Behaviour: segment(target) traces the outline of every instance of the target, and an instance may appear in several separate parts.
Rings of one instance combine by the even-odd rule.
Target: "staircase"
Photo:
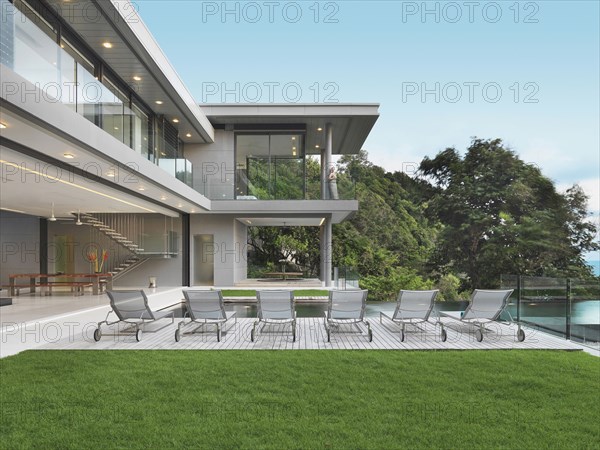
[[[100,234],[107,237],[111,241],[126,249],[128,254],[124,257],[119,258],[111,257],[109,253],[109,260],[113,260],[107,271],[106,267],[103,271],[112,275],[114,280],[120,277],[134,268],[145,262],[149,258],[141,256],[145,249],[139,247],[133,240],[115,229],[115,224],[109,225],[92,214],[86,213],[80,213],[80,219],[83,224],[94,228]]]

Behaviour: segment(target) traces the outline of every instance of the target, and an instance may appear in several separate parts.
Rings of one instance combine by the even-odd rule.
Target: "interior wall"
[[[191,216],[190,226],[192,242],[194,242],[193,235],[205,234],[214,235],[214,286],[221,287],[233,286],[236,281],[242,276],[246,278],[247,254],[246,240],[243,239],[244,233],[243,229],[238,229],[236,223],[239,223],[232,216],[226,215],[197,215]],[[196,268],[194,261],[196,259],[192,255],[191,262],[191,279],[193,282]],[[199,250],[193,247],[191,251],[193,255]]]
[[[234,222],[234,244],[240,248],[240,257],[234,267],[234,281],[237,282],[243,281],[247,279],[248,265],[248,259],[247,257],[248,253],[247,244],[248,240],[247,233],[248,227],[236,219]]]
[[[9,284],[9,274],[28,273],[39,273],[40,269],[40,238],[39,217],[4,211],[0,211],[0,284]]]
[[[182,224],[180,218],[166,218],[167,224],[165,227],[165,216],[158,214],[145,214],[144,227],[144,235],[163,236],[171,227],[170,223],[172,219],[172,229],[177,232],[177,256],[169,258],[158,256],[153,256],[115,281],[115,286],[121,287],[132,286],[141,287],[149,285],[149,277],[153,276],[157,277],[157,287],[176,287],[182,285],[183,256],[182,253]]]
[[[71,266],[74,273],[84,273],[93,272],[95,268],[87,259],[88,251],[96,249],[107,250],[111,260],[123,260],[132,254],[116,242],[87,225],[78,226],[72,221],[64,221],[60,220],[56,222],[49,222],[48,231],[49,253],[48,269],[50,273],[56,272],[69,264],[68,260],[72,258]],[[170,223],[173,219],[173,228],[177,233],[178,237],[177,241],[178,255],[172,258],[167,258],[157,255],[152,257],[114,281],[114,287],[140,287],[147,286],[149,276],[156,276],[158,286],[181,286],[182,280],[182,258],[181,219],[167,217],[167,230],[171,227]],[[144,214],[144,236],[149,241],[161,240],[165,234],[165,216],[158,214]],[[66,235],[72,243],[73,249],[65,251],[56,241]],[[142,247],[144,242],[139,242],[135,237],[127,236]]]

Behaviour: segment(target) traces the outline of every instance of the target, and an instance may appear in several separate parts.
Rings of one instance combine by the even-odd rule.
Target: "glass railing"
[[[151,161],[156,162],[151,144],[155,137],[155,145],[160,148],[166,144],[159,135],[153,137],[152,117],[145,113],[136,101],[130,101],[129,94],[118,87],[116,81],[105,77],[100,82],[94,74],[95,66],[69,42],[62,37],[58,45],[57,30],[37,17],[35,12],[24,3],[17,7],[4,0],[0,0],[0,21],[3,25],[0,46],[0,62],[34,85],[37,91],[21,96],[26,99],[42,98],[49,102],[62,104],[81,115],[127,146]],[[159,164],[171,174],[187,184],[192,186],[192,176],[191,163],[183,158],[170,163]]]
[[[589,280],[541,277],[530,277],[510,275],[502,275],[502,288],[515,290],[511,299],[509,311],[515,319],[536,328],[590,345],[596,348],[600,348],[600,283],[596,280]]]
[[[261,178],[248,178],[245,171],[237,171],[236,176],[238,190],[234,197],[234,188],[232,180],[223,180],[218,176],[204,176],[193,185],[196,190],[211,200],[230,200],[234,199],[241,200],[321,200],[321,185],[319,176],[307,176],[303,179],[298,177],[290,178],[280,177],[271,181]],[[356,185],[354,181],[343,174],[336,179],[337,196],[336,200],[356,200]]]
[[[329,190],[329,198],[335,200],[356,200],[356,183],[349,177],[344,174],[338,175],[335,183],[335,187],[332,192],[330,183],[326,184]],[[321,180],[319,175],[307,177],[306,188],[306,199],[313,200],[318,200],[322,199],[321,192]],[[337,198],[334,194],[336,193],[337,190]]]
[[[360,279],[359,273],[356,269],[352,267],[343,266],[341,267],[334,267],[334,285],[336,289],[345,290],[360,289],[359,285]]]
[[[175,177],[189,186],[193,188],[193,173],[192,164],[189,160],[181,158],[161,158],[158,162],[159,167],[160,167],[171,175]]]

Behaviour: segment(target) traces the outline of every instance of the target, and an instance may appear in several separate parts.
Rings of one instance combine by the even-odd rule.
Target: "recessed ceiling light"
[[[162,105],[163,103],[163,101],[158,100],[154,102],[158,105]]]
[[[141,186],[137,189],[140,191],[145,191],[145,188],[142,186]]]
[[[133,80],[137,81],[141,81],[143,79],[139,76],[133,76]]]
[[[161,199],[163,201],[167,200],[167,197],[165,196],[161,196],[160,200]]]
[[[118,127],[114,127],[114,130],[119,130],[119,128]]]
[[[315,145],[315,148],[320,148],[320,145]]]
[[[293,156],[296,156],[296,152],[295,149],[292,153]]]
[[[174,123],[179,123],[179,119],[175,118],[173,120]]]
[[[191,138],[192,136],[192,134],[191,133],[187,133],[186,136],[186,137]]]
[[[0,129],[4,129],[8,127],[3,123],[0,123]]]
[[[293,148],[292,146],[292,150],[296,150],[296,149],[295,145]]]
[[[293,135],[292,140],[296,140],[296,137],[294,136]]]
[[[193,209],[192,208],[191,213],[195,213],[196,211],[197,210]]]
[[[178,207],[181,208],[182,208],[183,205],[182,204],[178,204]]]
[[[64,158],[69,159],[73,159],[76,157],[71,153],[65,153],[63,154]]]
[[[101,45],[105,48],[109,49],[113,47],[113,44],[109,42],[105,42]]]
[[[110,172],[107,172],[106,176],[109,177],[115,177],[115,175],[114,171]]]
[[[316,129],[318,130],[316,131],[320,131],[324,130],[320,127]]]

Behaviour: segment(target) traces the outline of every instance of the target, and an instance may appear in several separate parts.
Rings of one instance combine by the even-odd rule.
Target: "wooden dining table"
[[[26,274],[13,274],[9,275],[9,287],[11,296],[18,295],[17,289],[28,287],[31,294],[35,293],[37,287],[66,286],[70,286],[80,285],[87,281],[92,285],[92,292],[95,296],[101,293],[101,284],[106,284],[106,289],[112,289],[112,279],[113,275],[109,273],[88,273],[66,274],[59,273],[51,274],[30,273]],[[18,279],[29,279],[28,284],[17,284]],[[68,279],[71,280],[70,285],[68,281],[64,282],[52,281],[58,278]]]

